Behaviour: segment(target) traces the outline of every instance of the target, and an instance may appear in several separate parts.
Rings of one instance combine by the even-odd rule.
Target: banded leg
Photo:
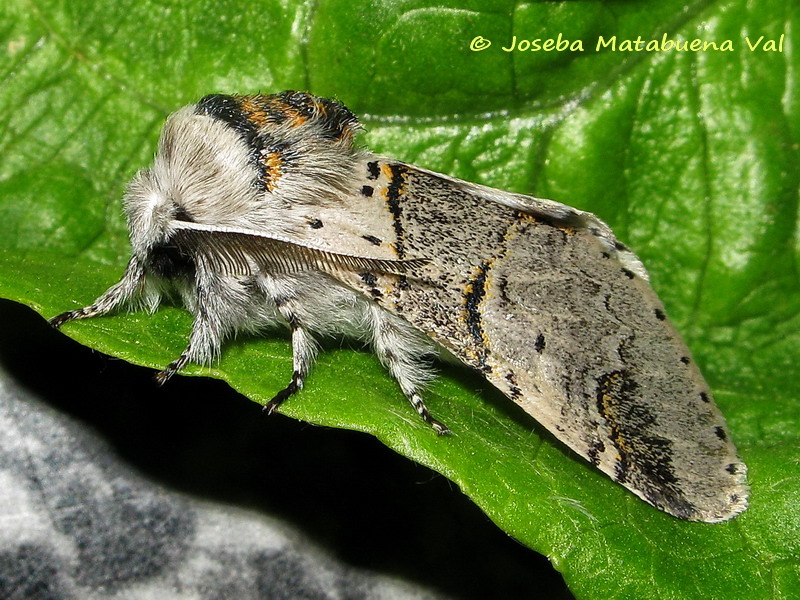
[[[202,365],[210,363],[214,356],[218,354],[225,334],[209,320],[203,316],[198,316],[195,320],[188,345],[179,358],[173,361],[164,369],[155,375],[155,379],[158,385],[163,385],[189,362]]]
[[[179,358],[173,361],[164,369],[158,372],[154,377],[158,385],[162,386],[173,376],[189,362],[189,354],[191,350],[191,345],[181,354]]]
[[[447,426],[433,417],[431,415],[427,407],[418,392],[414,391],[409,393],[404,390],[406,396],[423,420],[431,426],[439,436],[450,434],[450,430]]]
[[[293,371],[291,381],[284,389],[280,391],[264,406],[263,411],[271,415],[286,400],[303,388],[304,380],[310,370],[317,352],[317,344],[309,332],[302,324],[292,307],[293,301],[283,297],[275,298],[277,308],[290,326],[292,339],[293,359]]]
[[[429,342],[423,341],[410,329],[406,330],[391,315],[376,305],[371,307],[372,334],[374,348],[380,360],[398,383],[403,393],[424,421],[430,425],[439,436],[450,433],[449,428],[431,415],[419,392],[420,388],[430,377],[429,371],[419,357],[432,352],[433,348]]]
[[[136,257],[131,257],[121,280],[110,288],[91,305],[86,307],[62,313],[50,319],[49,323],[56,328],[70,321],[95,317],[104,315],[116,309],[128,301],[141,290],[145,276],[143,267]]]

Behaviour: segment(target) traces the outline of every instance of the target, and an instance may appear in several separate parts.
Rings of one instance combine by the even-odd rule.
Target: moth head
[[[258,200],[259,193],[254,184],[256,174],[247,146],[239,136],[222,122],[197,113],[193,105],[179,110],[168,117],[162,132],[157,153],[152,166],[137,173],[129,185],[124,198],[124,205],[134,251],[143,259],[153,248],[168,244],[178,224],[185,221],[216,225],[224,225],[241,218]]]

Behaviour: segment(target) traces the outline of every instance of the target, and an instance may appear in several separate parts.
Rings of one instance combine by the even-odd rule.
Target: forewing
[[[373,210],[382,205],[385,214],[378,223],[397,258],[428,257],[430,262],[406,275],[354,271],[340,276],[342,281],[369,294],[384,307],[409,321],[477,370],[574,451],[650,503],[678,517],[716,522],[732,517],[746,507],[745,467],[737,456],[724,421],[690,353],[666,317],[663,307],[647,282],[640,261],[614,238],[607,226],[589,213],[560,211],[531,198],[528,211],[517,195],[506,203],[496,200],[502,192],[483,193],[484,189],[400,163],[378,160],[364,162],[363,181],[354,183],[354,191],[367,184],[372,188]]]
[[[683,518],[721,521],[745,509],[744,468],[729,437],[725,424],[689,351],[667,319],[662,305],[648,284],[607,253],[587,231],[562,230],[522,220],[511,227],[508,247],[491,264],[479,313],[485,336],[489,379],[562,440],[596,466],[652,504]]]

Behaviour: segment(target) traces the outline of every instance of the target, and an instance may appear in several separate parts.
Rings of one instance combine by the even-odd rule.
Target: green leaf
[[[550,558],[578,598],[790,598],[800,593],[800,377],[800,289],[797,270],[798,161],[800,8],[780,0],[731,0],[725,3],[656,1],[425,4],[419,0],[388,3],[204,1],[180,5],[128,0],[117,2],[7,0],[2,7],[0,213],[0,295],[31,305],[46,317],[90,302],[121,276],[129,251],[119,202],[126,180],[150,161],[161,124],[169,112],[210,92],[273,92],[292,87],[336,97],[365,118],[367,142],[374,150],[479,183],[556,199],[600,215],[645,260],[656,288],[703,369],[750,471],[751,509],[721,526],[682,522],[650,507],[569,453],[496,391],[466,369],[446,368],[427,396],[429,407],[456,433],[442,440],[420,421],[373,356],[353,349],[331,349],[321,357],[303,392],[284,406],[286,414],[315,423],[369,432],[399,452],[450,477],[505,531]],[[139,364],[161,368],[183,350],[191,323],[187,312],[167,307],[154,315],[126,314],[67,325],[64,331],[89,346]],[[285,384],[292,365],[287,336],[277,333],[271,337],[235,341],[214,368],[187,370],[223,378],[255,401],[263,402]],[[732,41],[733,51],[623,51],[623,39],[661,40],[663,34],[673,40]],[[503,52],[511,39],[557,38],[583,41],[583,51]],[[783,36],[783,52],[763,52],[764,41]],[[490,48],[471,52],[468,44],[477,35],[492,41]],[[617,49],[596,49],[597,38],[617,35]],[[758,51],[746,45],[764,35]]]

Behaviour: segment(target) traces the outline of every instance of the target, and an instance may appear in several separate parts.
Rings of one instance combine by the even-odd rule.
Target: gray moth
[[[441,435],[449,430],[429,412],[419,393],[432,376],[426,357],[439,353],[454,357],[478,372],[577,454],[652,505],[680,518],[710,522],[729,520],[747,507],[746,471],[706,382],[650,285],[643,265],[597,216],[556,202],[487,188],[374,154],[353,144],[359,121],[343,104],[291,90],[277,95],[236,96],[211,95],[168,116],[152,167],[136,174],[123,198],[133,252],[122,279],[89,306],[53,317],[52,325],[102,315],[121,307],[154,311],[166,294],[177,295],[195,319],[184,353],[156,376],[162,383],[188,363],[209,364],[232,334],[283,325],[290,328],[294,359],[291,380],[265,407],[270,413],[302,387],[317,352],[316,336],[331,334],[367,340],[416,410]]]

